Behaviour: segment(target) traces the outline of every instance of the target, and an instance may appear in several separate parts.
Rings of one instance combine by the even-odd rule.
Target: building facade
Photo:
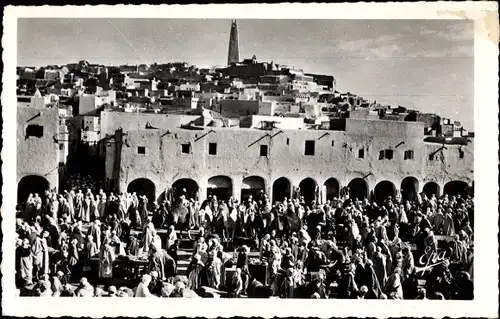
[[[265,130],[257,129],[208,127],[197,129],[183,129],[176,127],[157,129],[117,130],[106,151],[106,175],[112,180],[116,190],[142,193],[154,200],[161,200],[165,195],[182,188],[202,199],[211,194],[227,200],[230,196],[242,199],[261,190],[266,192],[272,199],[278,201],[301,194],[307,200],[325,201],[339,195],[340,189],[347,186],[353,197],[381,199],[390,196],[400,196],[408,198],[422,192],[439,195],[444,192],[452,194],[465,192],[473,184],[473,140],[466,145],[444,145],[424,142],[424,124],[417,122],[376,121],[348,118],[343,131],[321,130],[291,130],[279,129]]]
[[[65,134],[60,134],[59,129],[59,112],[57,108],[39,108],[18,106],[17,111],[17,167],[18,201],[23,203],[31,192],[31,194],[37,193],[42,197],[45,190],[52,189],[58,190],[59,176],[59,166],[60,160],[64,158],[65,148],[60,146],[60,138]]]

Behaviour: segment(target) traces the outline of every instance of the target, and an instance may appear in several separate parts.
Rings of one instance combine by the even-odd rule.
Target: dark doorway
[[[381,205],[388,197],[392,197],[394,199],[396,196],[396,188],[392,182],[388,181],[383,181],[379,183],[378,183],[375,188],[374,190],[375,200],[377,204]]]
[[[440,195],[440,188],[438,184],[434,182],[429,182],[425,184],[423,188],[423,193],[429,198],[431,198],[433,194],[434,195],[437,197],[441,196]]]
[[[332,199],[339,196],[340,186],[339,182],[334,178],[329,178],[324,184],[324,185],[326,188],[326,200],[334,200]]]
[[[50,186],[48,181],[43,177],[36,175],[29,175],[24,177],[20,180],[18,184],[18,188],[17,199],[18,203],[25,203],[26,199],[28,198],[29,194],[35,195],[35,193],[39,195],[43,200],[46,192],[44,191],[49,190]]]
[[[304,197],[304,201],[308,204],[312,202],[314,200],[316,200],[316,189],[317,185],[315,181],[311,178],[307,178],[303,180],[302,180],[299,185],[300,191],[300,195]]]
[[[290,181],[286,178],[282,177],[278,179],[273,183],[273,203],[276,202],[282,202],[286,196],[286,198],[291,198],[291,185]]]
[[[462,197],[467,196],[469,187],[467,183],[462,181],[452,181],[445,184],[443,194],[447,194],[448,196],[452,196],[461,195]]]
[[[145,178],[141,178],[133,180],[129,185],[128,184],[127,191],[128,193],[132,193],[136,192],[137,196],[141,196],[145,195],[147,197],[149,205],[152,205],[156,198],[155,195],[155,187],[154,183],[150,180]]]
[[[232,195],[232,181],[230,177],[224,176],[214,176],[207,181],[209,185],[207,189],[207,196],[216,196],[218,200],[222,200],[227,202]]]
[[[407,177],[402,180],[401,187],[401,192],[402,200],[406,200],[414,202],[417,198],[419,186],[419,183],[417,179],[413,177]]]
[[[258,194],[262,191],[265,191],[265,182],[263,178],[258,176],[251,176],[243,179],[241,193],[241,202],[245,201],[249,198],[250,194],[254,199],[258,198]]]
[[[188,200],[189,199],[192,198],[198,200],[198,196],[199,186],[194,180],[186,178],[184,179],[180,179],[176,181],[172,184],[172,188],[173,194],[175,199],[177,199],[182,195],[184,194]]]
[[[367,184],[365,180],[360,178],[355,178],[348,184],[349,192],[349,196],[351,199],[355,199],[362,200],[368,196],[368,188]]]

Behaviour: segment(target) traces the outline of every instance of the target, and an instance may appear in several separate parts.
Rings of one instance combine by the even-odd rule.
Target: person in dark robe
[[[154,295],[159,296],[161,296],[162,288],[163,288],[163,284],[159,277],[158,278],[158,274],[156,271],[152,271],[150,275],[151,276],[151,280],[148,286],[149,291]]]
[[[309,251],[305,266],[309,272],[315,272],[319,271],[322,267],[328,264],[328,262],[324,253],[320,251],[318,247],[314,245],[313,245]]]
[[[366,285],[366,281],[365,274],[366,276],[365,266],[361,257],[357,257],[355,261],[355,280],[358,287],[360,287]]]
[[[173,244],[168,247],[167,252],[170,257],[172,257],[175,262],[176,268],[179,260],[178,252],[179,247],[179,241],[180,240],[176,239]]]
[[[318,274],[311,281],[305,288],[307,298],[311,298],[314,294],[318,295],[318,297],[316,298],[322,299],[326,299],[328,298],[328,294],[325,286],[323,280],[322,276]]]
[[[175,277],[177,272],[176,265],[174,259],[170,256],[168,254],[165,250],[159,248],[154,245],[150,245],[150,271],[158,271],[158,277],[163,281],[171,277]]]
[[[367,260],[365,267],[365,275],[364,277],[365,281],[365,285],[368,289],[368,290],[365,296],[365,299],[379,299],[380,296],[383,292],[378,281],[378,279],[374,269],[373,268],[373,263],[371,260]]]
[[[418,295],[418,278],[415,267],[410,272],[406,274],[402,283],[403,293],[404,298],[407,299],[416,299]]]
[[[220,259],[216,257],[214,252],[212,250],[208,255],[208,259],[200,274],[200,285],[209,287],[219,289],[220,281],[220,269],[221,263]]]
[[[161,206],[156,203],[153,203],[153,207],[152,214],[153,212],[152,221],[155,227],[155,229],[159,229],[162,227],[166,220],[166,212],[165,215],[162,207],[164,207],[162,204]]]
[[[79,263],[80,256],[78,247],[78,243],[77,239],[72,239],[69,246],[68,247],[68,256],[67,256],[69,271],[72,280],[73,280],[78,278],[80,274]]]
[[[354,274],[355,268],[354,264],[350,264],[345,268],[339,283],[338,297],[341,299],[353,299],[357,298],[358,287],[355,281],[355,276]]]

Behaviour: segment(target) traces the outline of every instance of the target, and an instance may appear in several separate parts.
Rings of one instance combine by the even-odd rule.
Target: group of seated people
[[[244,296],[250,297],[376,299],[473,299],[473,198],[467,195],[440,196],[420,194],[412,201],[389,197],[382,202],[349,198],[348,194],[320,204],[315,201],[307,203],[300,197],[271,204],[269,198],[263,193],[240,202],[231,199],[225,202],[213,196],[202,202],[182,194],[174,200],[150,205],[146,197],[127,193],[117,195],[99,190],[95,196],[90,189],[85,192],[72,190],[57,194],[49,191],[29,196],[22,210],[18,211],[16,254],[16,283],[21,295],[66,296],[195,296],[218,295],[236,298]],[[177,231],[180,218],[188,232],[197,229],[194,243],[189,252],[191,256],[185,273],[179,270],[179,245],[182,240]],[[135,278],[116,264],[118,260],[142,260],[145,270],[141,278]],[[165,238],[159,235],[158,228],[168,228]],[[117,290],[114,283],[123,278],[123,288]],[[238,240],[238,236],[250,239],[242,245]]]

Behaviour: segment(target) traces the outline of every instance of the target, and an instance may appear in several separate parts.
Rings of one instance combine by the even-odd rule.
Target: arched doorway
[[[457,196],[455,195],[467,196],[469,187],[467,183],[462,181],[452,181],[445,184],[443,194],[446,194],[450,196]]]
[[[282,202],[286,196],[286,198],[291,198],[291,190],[292,190],[290,181],[286,178],[285,177],[281,177],[276,180],[273,184],[273,203],[276,202]]]
[[[376,200],[377,204],[382,204],[389,196],[395,199],[397,192],[395,185],[392,182],[388,181],[380,181],[376,186],[374,190],[375,202]]]
[[[18,184],[17,201],[19,203],[25,203],[30,193],[33,195],[38,194],[44,200],[46,190],[49,190],[50,186],[49,182],[45,178],[41,176],[35,175],[29,175],[24,177],[20,180]]]
[[[178,199],[181,195],[185,195],[187,199],[193,198],[194,199],[198,199],[199,186],[198,185],[194,180],[188,178],[184,178],[182,179],[176,180],[172,185],[172,192],[174,196],[175,199]]]
[[[306,178],[301,181],[299,185],[300,191],[300,195],[304,197],[304,201],[308,204],[312,202],[313,200],[317,200],[316,196],[316,192],[317,184],[315,180],[311,178]]]
[[[324,184],[324,198],[327,200],[334,200],[332,199],[339,196],[340,188],[340,183],[334,178],[329,178]]]
[[[211,177],[208,181],[207,196],[216,196],[218,200],[223,200],[227,202],[232,195],[232,182],[231,178],[226,176],[219,175],[217,176]]]
[[[134,193],[134,192],[139,196],[145,195],[148,200],[149,205],[152,205],[156,198],[155,193],[155,185],[151,180],[144,178],[139,178],[134,180],[128,185],[127,190],[128,193]]]
[[[243,179],[242,183],[241,196],[241,200],[242,202],[247,200],[248,199],[250,195],[255,199],[256,199],[258,195],[261,191],[265,191],[265,182],[263,178],[258,176],[251,176]]]
[[[418,180],[414,177],[407,177],[402,180],[401,185],[401,194],[402,200],[415,201],[416,201],[418,193],[419,188],[419,184]]]
[[[431,198],[433,194],[434,195],[437,197],[441,196],[440,195],[440,187],[437,183],[433,182],[429,182],[425,184],[423,188],[423,193],[429,198]]]
[[[360,178],[356,178],[350,181],[348,185],[349,191],[349,196],[351,199],[355,199],[362,200],[368,196],[368,187],[367,183],[364,179]]]

